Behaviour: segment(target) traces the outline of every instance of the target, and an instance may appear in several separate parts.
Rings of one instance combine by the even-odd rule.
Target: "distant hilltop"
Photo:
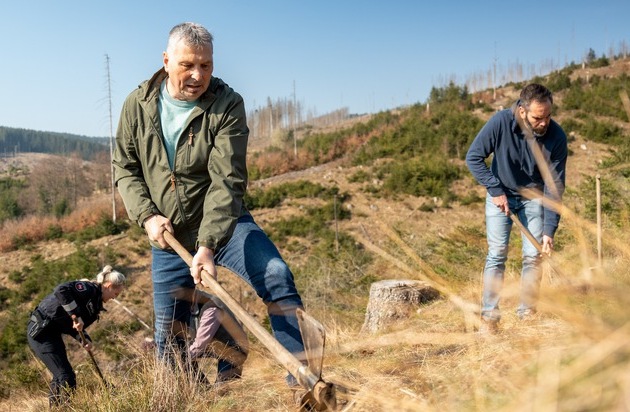
[[[68,155],[75,153],[79,154],[82,159],[87,160],[93,159],[96,155],[109,150],[108,146],[109,140],[105,137],[90,137],[65,133],[38,131],[28,129],[14,128],[0,126],[0,156],[5,157],[15,156],[16,154],[29,152]]]

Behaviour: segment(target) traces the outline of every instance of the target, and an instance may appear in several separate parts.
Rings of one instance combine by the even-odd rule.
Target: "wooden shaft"
[[[510,211],[508,214],[512,221],[518,226],[521,231],[531,243],[535,246],[539,253],[543,253],[542,245],[538,241],[531,233],[528,228],[523,225],[519,218]]]
[[[292,354],[267,332],[267,330],[240,305],[213,277],[202,269],[201,276],[203,284],[222,300],[225,304],[234,314],[271,353],[281,365],[294,376],[302,386],[312,391],[317,385],[319,379]],[[162,233],[167,242],[190,267],[192,263],[193,256],[180,244],[170,232],[166,231]]]
[[[82,344],[88,353],[90,357],[92,363],[97,373],[103,382],[103,383],[107,384],[107,383],[101,371],[91,350],[85,347],[87,343],[87,341],[84,334],[82,330],[78,331],[80,338]]]

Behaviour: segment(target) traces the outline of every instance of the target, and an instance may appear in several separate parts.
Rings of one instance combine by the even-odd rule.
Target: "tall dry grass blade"
[[[592,346],[567,368],[563,370],[561,375],[560,386],[563,386],[580,377],[586,373],[592,368],[600,364],[605,359],[630,344],[630,321],[604,338],[596,344]]]
[[[417,272],[407,265],[384,250],[374,244],[366,238],[358,234],[355,234],[356,239],[360,243],[370,251],[376,254],[382,258],[388,261],[414,279],[417,275]]]
[[[628,117],[628,122],[630,122],[630,97],[629,99],[628,94],[625,89],[624,91],[623,89],[619,91],[619,94],[624,108]]]
[[[467,344],[471,343],[474,339],[471,334],[465,333],[418,333],[412,330],[407,330],[389,333],[375,337],[372,337],[368,340],[353,340],[352,342],[340,345],[338,353],[343,354],[359,351],[366,348],[373,349],[395,345],[405,344],[408,345],[442,345],[446,346]]]
[[[423,280],[442,294],[465,313],[470,314],[475,313],[478,307],[477,305],[467,301],[453,292],[451,290],[448,286],[444,285],[443,282],[436,282],[432,279],[436,276],[430,277],[425,275],[411,268],[389,253],[365,239],[365,238],[359,235],[355,235],[358,241],[367,249],[377,254],[401,269],[409,275],[413,279]],[[435,274],[431,269],[430,273]],[[428,264],[423,266],[427,268]]]
[[[573,228],[579,229],[583,229],[593,236],[597,236],[597,227],[596,223],[587,220],[581,217],[569,208],[562,204],[556,202],[548,201],[548,207],[556,211],[559,211],[563,218],[563,222],[565,222]],[[610,236],[605,239],[605,243],[615,247],[620,252],[624,254],[625,256],[630,257],[630,246],[626,243],[624,238]],[[522,194],[528,198],[531,198],[539,193],[533,190],[522,190]]]
[[[594,367],[598,366],[604,360],[630,344],[630,321],[595,344],[591,346],[566,367],[560,370],[559,380],[555,375],[557,373],[551,368],[552,378],[542,377],[543,381],[548,381],[553,384],[548,386],[538,385],[538,390],[533,389],[522,390],[521,395],[511,403],[500,410],[504,412],[518,410],[539,410],[523,406],[528,405],[528,401],[532,392],[535,392],[540,399],[536,401],[543,405],[548,405],[553,402],[557,397],[559,390],[579,380]],[[562,354],[558,349],[558,355]]]
[[[537,385],[535,388],[532,408],[536,411],[543,412],[556,412],[558,409],[558,394],[560,383],[560,370],[561,348],[552,348],[538,352],[538,364]]]

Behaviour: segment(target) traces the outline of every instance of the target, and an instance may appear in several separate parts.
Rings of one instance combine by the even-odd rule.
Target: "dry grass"
[[[81,200],[76,209],[66,216],[60,217],[30,215],[24,218],[13,220],[5,221],[2,225],[0,232],[0,252],[7,252],[16,248],[16,239],[21,239],[22,242],[33,243],[46,239],[50,227],[57,226],[65,233],[70,233],[79,231],[89,227],[95,226],[104,216],[111,216],[112,212],[112,204],[111,195],[103,194]],[[117,213],[126,217],[126,213],[121,200],[117,197]]]
[[[412,317],[374,335],[360,333],[367,296],[341,295],[334,290],[335,278],[344,268],[321,266],[321,273],[306,282],[302,292],[309,312],[326,326],[327,346],[323,377],[339,385],[343,409],[350,411],[532,411],[594,411],[627,410],[630,406],[630,327],[626,291],[629,285],[630,250],[627,224],[604,226],[604,259],[600,268],[592,246],[595,226],[567,210],[561,228],[568,243],[544,263],[547,273],[543,281],[539,315],[523,323],[514,314],[519,292],[518,246],[511,245],[517,263],[508,270],[502,297],[503,318],[499,335],[485,336],[475,332],[478,320],[478,300],[481,292],[479,260],[457,269],[475,282],[451,282],[438,275],[425,256],[425,248],[435,237],[483,248],[474,233],[448,226],[449,222],[464,221],[481,231],[480,208],[448,211],[441,222],[439,213],[418,213],[412,199],[397,204],[398,213],[381,213],[387,206],[380,202],[376,212],[367,207],[373,200],[354,198],[353,236],[376,256],[368,270],[376,275],[428,281],[441,292],[443,298],[421,307]],[[68,343],[78,375],[79,387],[69,411],[295,411],[291,391],[284,385],[284,371],[254,338],[242,381],[232,384],[227,393],[219,395],[215,390],[195,384],[182,371],[166,369],[140,347],[148,332],[142,331],[131,337],[117,337],[117,344],[126,353],[118,363],[108,358],[96,344],[96,354],[105,375],[117,388],[111,394],[98,381],[85,354],[73,343]],[[41,392],[32,394],[16,392],[0,403],[0,410],[36,411],[46,409],[45,387],[48,373],[42,368]],[[151,303],[149,293],[136,293],[136,284],[148,289],[146,265],[139,265],[132,287],[120,299],[147,316]],[[222,275],[222,280],[245,306],[260,314],[260,303],[228,276]],[[117,324],[124,322],[127,315],[112,303],[105,318]],[[289,263],[302,261],[303,257],[282,251]],[[216,363],[209,360],[204,368],[212,380]],[[335,310],[333,303],[343,300],[352,311]],[[128,241],[119,243],[129,249]]]
[[[518,300],[519,278],[517,269],[508,271],[502,297],[503,318],[499,335],[487,336],[476,334],[478,299],[481,289],[480,280],[468,284],[450,283],[439,277],[421,256],[423,240],[410,241],[406,231],[419,233],[428,226],[422,219],[402,225],[395,215],[382,222],[383,214],[363,211],[363,219],[372,225],[363,227],[361,242],[377,255],[371,269],[430,282],[441,291],[443,298],[420,308],[412,317],[374,335],[360,333],[362,318],[353,314],[331,310],[328,302],[343,298],[330,291],[321,296],[321,288],[330,284],[334,271],[319,281],[313,280],[303,292],[308,310],[326,326],[328,337],[323,377],[353,391],[349,394],[339,393],[345,411],[495,411],[594,411],[627,410],[630,406],[630,330],[626,291],[630,283],[627,269],[630,263],[629,237],[626,226],[605,228],[603,265],[599,268],[589,240],[594,229],[592,224],[567,213],[561,230],[570,232],[570,239],[587,239],[567,244],[544,264],[548,273],[562,273],[562,279],[544,276],[539,315],[525,322],[519,321],[514,312]],[[197,385],[180,372],[166,369],[140,348],[144,333],[133,338],[119,338],[119,344],[132,352],[115,364],[96,350],[105,373],[118,389],[111,394],[99,384],[85,355],[74,362],[79,372],[79,386],[70,411],[294,411],[291,393],[283,383],[284,371],[254,338],[243,379],[233,384],[227,393],[219,395],[215,390]],[[46,404],[43,390],[40,394],[12,393],[10,402],[0,403],[0,410],[40,411]],[[212,380],[215,363],[209,360],[205,368]],[[106,316],[121,322],[120,314],[112,308]],[[481,262],[471,262],[472,269],[462,266],[461,271],[476,271]],[[81,351],[75,345],[70,347],[75,356]],[[458,239],[466,239],[466,233],[457,232]],[[470,210],[470,216],[476,216],[479,210]],[[479,279],[479,273],[472,273],[471,278]],[[398,216],[408,216],[406,209]],[[351,303],[359,306],[365,300]],[[239,289],[239,296],[248,294]]]
[[[605,260],[605,268],[590,270],[590,284],[586,288],[580,271],[571,270],[567,283],[551,284],[545,279],[541,301],[541,312],[533,319],[523,322],[513,313],[518,297],[518,277],[507,278],[503,302],[504,314],[500,334],[490,336],[480,335],[471,331],[465,309],[477,305],[466,296],[475,296],[480,285],[470,285],[474,290],[446,289],[445,298],[425,306],[411,318],[375,335],[362,334],[358,330],[360,326],[348,327],[329,312],[324,316],[329,335],[323,377],[355,392],[350,395],[338,394],[345,410],[354,411],[463,411],[537,411],[628,410],[630,389],[630,328],[624,290],[628,284],[627,266],[630,250],[626,247],[614,250],[608,246],[614,258]],[[79,388],[71,410],[110,411],[287,411],[294,410],[290,392],[283,384],[284,373],[264,348],[254,341],[243,379],[230,387],[230,391],[220,396],[214,390],[196,385],[180,372],[165,368],[138,347],[129,358],[107,373],[118,389],[111,394],[98,384],[86,361],[79,365]],[[580,253],[569,246],[548,265],[574,268],[574,262],[564,260],[564,254],[571,256]],[[15,395],[21,410],[37,410],[44,402]],[[214,365],[210,360],[205,368],[211,378]],[[620,233],[615,245],[628,238]],[[323,313],[324,308],[313,308],[313,313]]]

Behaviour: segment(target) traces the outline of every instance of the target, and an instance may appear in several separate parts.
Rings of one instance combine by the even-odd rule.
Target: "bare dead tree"
[[[112,205],[112,220],[115,224],[116,220],[116,203],[115,192],[116,194],[115,185],[114,170],[112,160],[113,162],[113,149],[114,145],[113,140],[113,125],[111,87],[110,62],[110,57],[106,54],[105,56],[107,77],[108,95],[109,120],[110,136],[109,140],[110,158],[111,189]]]

